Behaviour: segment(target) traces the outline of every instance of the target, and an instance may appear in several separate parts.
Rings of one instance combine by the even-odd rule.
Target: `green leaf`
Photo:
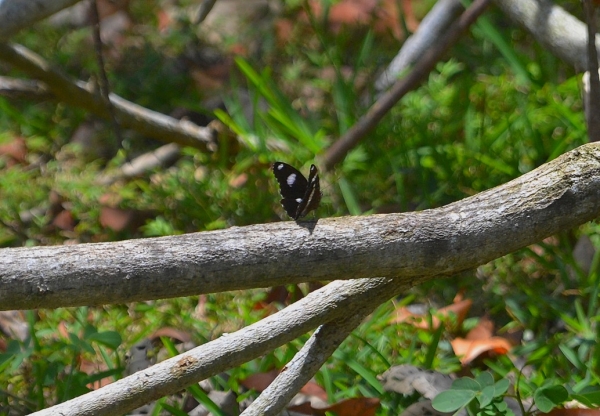
[[[494,379],[491,373],[486,371],[480,374],[476,377],[476,381],[483,387],[492,386],[494,385]]]
[[[495,396],[495,390],[494,386],[486,386],[477,397],[478,400],[481,408],[484,408],[490,404],[493,400]]]
[[[121,335],[115,331],[104,331],[102,332],[98,332],[90,335],[86,340],[92,341],[96,341],[96,342],[114,350],[118,348],[121,345],[122,341]]]
[[[497,382],[496,382],[494,386],[495,390],[495,396],[499,396],[504,395],[507,391],[509,387],[510,383],[508,379],[502,379]]]
[[[352,188],[348,182],[345,178],[340,178],[338,181],[338,185],[340,188],[343,197],[347,207],[351,215],[361,215],[362,212],[355,194]]]
[[[534,394],[534,401],[539,410],[543,412],[548,412],[558,405],[562,403],[568,399],[568,393],[566,389],[562,386],[557,385],[555,386],[543,387],[536,390]]]
[[[588,407],[593,408],[600,406],[600,389],[597,387],[587,387],[578,393],[570,395],[572,398],[582,403]]]
[[[471,390],[458,390],[450,389],[452,390],[443,391],[434,398],[432,402],[432,408],[441,412],[453,412],[469,404],[476,396],[476,392]]]
[[[445,329],[445,325],[440,325],[433,335],[433,339],[431,341],[428,345],[427,352],[424,364],[425,368],[429,369],[433,369],[433,364],[442,334]]]
[[[167,411],[171,414],[177,416],[186,416],[189,414],[188,413],[173,406],[166,403],[160,403],[160,407]]]
[[[209,398],[209,396],[200,388],[198,384],[190,385],[187,389],[197,401],[202,404],[213,414],[217,416],[226,416],[225,412]]]
[[[356,361],[354,360],[349,360],[345,363],[351,368],[370,384],[379,394],[383,394],[384,392],[382,384],[372,372],[371,370],[366,368]]]
[[[463,377],[454,381],[452,385],[452,390],[471,390],[477,392],[481,391],[482,387],[477,381],[471,378],[467,377]]]

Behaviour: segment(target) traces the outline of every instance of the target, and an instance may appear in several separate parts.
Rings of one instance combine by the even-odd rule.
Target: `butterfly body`
[[[282,162],[275,162],[272,167],[274,175],[279,184],[280,189],[280,193],[282,197],[281,203],[288,215],[295,220],[306,216],[309,212],[318,208],[321,198],[318,170],[315,165],[311,165],[308,180],[302,174],[302,173],[290,165]]]

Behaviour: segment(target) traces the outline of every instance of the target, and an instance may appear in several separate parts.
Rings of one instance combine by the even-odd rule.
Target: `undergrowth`
[[[269,167],[274,160],[286,161],[304,170],[363,115],[371,103],[375,70],[391,59],[396,51],[371,30],[333,32],[317,18],[294,27],[302,34],[282,45],[269,42],[259,54],[236,58],[233,85],[246,88],[252,104],[250,114],[235,88],[225,101],[229,111],[217,110],[214,115],[238,137],[223,137],[219,150],[212,154],[188,148],[173,166],[106,187],[95,181],[104,169],[117,167],[134,155],[110,147],[93,158],[68,139],[86,115],[60,105],[0,99],[0,142],[8,143],[18,136],[26,138],[28,165],[12,165],[0,157],[0,243],[2,247],[98,241],[177,234],[280,220],[284,215]],[[403,98],[375,129],[329,174],[323,175],[324,196],[318,217],[409,211],[438,207],[504,183],[587,141],[577,76],[549,53],[532,44],[525,53],[513,46],[513,39],[522,39],[523,33],[497,24],[493,12],[454,48],[448,61],[440,63],[423,85]],[[554,392],[551,408],[570,398],[599,386],[597,255],[586,270],[572,257],[573,247],[580,236],[589,235],[595,248],[599,246],[597,224],[590,224],[489,263],[461,276],[427,283],[394,302],[424,302],[433,307],[447,305],[461,287],[474,302],[475,318],[489,314],[498,325],[498,332],[522,331],[525,337],[509,356],[491,358],[468,369],[462,368],[445,335],[389,322],[395,308],[391,302],[382,305],[346,340],[316,377],[333,402],[356,396],[379,397],[383,402],[379,414],[392,414],[410,403],[395,393],[384,392],[376,376],[396,364],[412,364],[446,373],[468,371],[474,377],[452,388],[463,392],[461,405],[478,415],[509,392],[523,400]],[[259,320],[264,315],[254,307],[266,294],[257,290],[133,304],[25,312],[31,335],[21,342],[5,336],[7,345],[0,358],[0,404],[21,415],[82,394],[99,378],[123,378],[124,356],[132,345],[164,327],[179,328],[200,344]],[[180,54],[195,36],[183,22],[180,32],[160,37],[152,25],[150,9],[135,9],[139,19],[123,49],[137,58],[135,67],[112,62],[108,69],[115,92],[152,109],[167,112],[179,105],[204,113],[210,112],[201,106],[202,92],[189,88],[190,78],[169,57]],[[77,79],[96,72],[93,53],[87,45],[88,29],[59,34],[46,28],[50,34],[45,40],[33,31],[19,35],[19,42],[45,52],[47,58],[62,65]],[[150,219],[139,228],[116,233],[101,224],[99,200],[108,192],[121,208],[150,212]],[[229,372],[227,386],[241,393],[239,381],[251,374],[282,367],[301,346],[306,337]],[[35,209],[48,206],[52,192],[65,201],[77,225],[69,231],[49,226],[45,211]],[[159,144],[128,133],[129,152],[141,152]],[[88,361],[100,366],[97,372],[84,371],[81,364]]]

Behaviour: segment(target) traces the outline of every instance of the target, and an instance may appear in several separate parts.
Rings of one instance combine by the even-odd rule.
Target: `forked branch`
[[[283,310],[232,334],[226,334],[215,340],[134,374],[102,388],[53,407],[31,414],[38,416],[54,415],[93,416],[124,414],[148,402],[179,391],[183,388],[260,356],[327,322],[332,323],[320,329],[290,366],[291,373],[296,374],[300,366],[307,364],[306,358],[317,359],[316,364],[325,357],[315,357],[314,353],[331,354],[340,339],[358,323],[356,319],[346,319],[354,314],[363,315],[394,295],[406,289],[407,285],[398,280],[381,278],[377,279],[361,279],[348,282],[334,282],[314,292]],[[278,414],[273,406],[257,406],[259,413],[248,413],[267,415]],[[309,363],[306,376],[318,367]],[[284,386],[284,390],[293,391],[294,383],[289,387]],[[285,385],[291,380],[284,376]],[[281,406],[283,402],[277,401],[277,408]],[[302,356],[312,351],[309,357]],[[281,378],[276,385],[282,383]]]

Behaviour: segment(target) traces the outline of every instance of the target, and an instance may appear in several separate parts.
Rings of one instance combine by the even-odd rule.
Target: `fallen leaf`
[[[241,384],[248,389],[252,389],[258,392],[261,392],[267,388],[271,383],[279,374],[280,370],[272,370],[265,373],[261,373],[253,374],[249,376],[245,379],[241,381]]]
[[[25,139],[21,137],[18,137],[13,140],[7,143],[0,145],[0,156],[4,156],[7,161],[6,163],[9,167],[18,164],[23,164],[26,162],[27,150],[25,142]]]
[[[466,365],[485,353],[492,353],[500,355],[507,354],[513,346],[505,339],[500,337],[491,337],[491,338],[479,340],[471,340],[459,338],[450,341],[451,344],[455,353],[460,359],[462,365]]]
[[[363,398],[353,398],[345,400],[324,408],[313,408],[315,411],[314,415],[325,416],[327,412],[331,412],[339,416],[371,416],[376,414],[376,412],[380,405],[380,400],[377,398],[361,397]]]
[[[451,316],[456,316],[456,320],[454,322],[456,327],[460,327],[472,305],[472,301],[468,299],[457,302],[442,308],[432,313],[431,324],[429,323],[428,314],[421,314],[412,312],[409,307],[402,307],[397,309],[395,315],[390,322],[393,323],[407,323],[422,329],[437,329],[442,322],[452,322]]]

